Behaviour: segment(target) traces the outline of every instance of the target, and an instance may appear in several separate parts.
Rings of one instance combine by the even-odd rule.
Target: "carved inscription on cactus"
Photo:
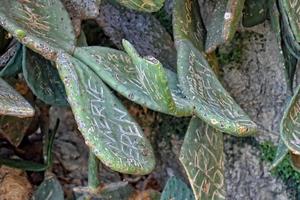
[[[2,115],[6,115],[22,117],[30,117],[34,115],[34,110],[28,102],[16,91],[7,83],[4,80],[0,78],[0,114]]]
[[[86,47],[82,48],[77,48],[74,55],[86,63],[111,87],[130,100],[154,110],[170,114],[183,116],[191,114],[192,106],[181,96],[177,96],[179,89],[177,85],[172,86],[169,92],[167,76],[162,72],[162,65],[160,68],[152,62],[159,62],[151,58],[144,59],[140,57],[135,57],[136,61],[135,64],[126,53],[108,48],[96,47]],[[176,79],[176,74],[168,73]],[[172,97],[176,96],[173,103]]]
[[[300,87],[298,87],[296,92],[289,105],[286,111],[285,112],[281,125],[281,136],[284,142],[294,153],[299,154],[300,154]]]
[[[133,165],[138,167],[142,167],[147,161],[141,156],[139,148],[144,148],[138,144],[142,138],[140,131],[136,123],[131,122],[128,118],[128,113],[125,111],[117,107],[105,107],[104,89],[98,84],[90,78],[87,81],[86,89],[90,97],[90,108],[92,115],[93,128],[96,130],[100,130],[104,133],[102,139],[105,144],[104,148],[109,151],[116,156],[119,160],[119,162],[128,162],[128,165]],[[112,115],[110,119],[104,114],[111,112]],[[106,109],[112,109],[109,111]]]
[[[197,48],[201,50],[203,49],[204,33],[204,29],[200,15],[199,10],[198,1],[196,0],[176,0],[173,12],[174,20],[173,18],[174,36],[176,41],[184,39],[189,39]]]
[[[296,38],[299,43],[300,41],[300,1],[298,0],[284,0],[280,3],[282,3],[285,9],[287,16],[288,14],[289,22]]]
[[[75,41],[75,35],[68,14],[64,8],[63,4],[59,1],[55,0],[28,0],[24,1],[18,0],[2,0],[0,10],[0,21],[7,30],[15,35],[20,41],[28,46],[44,53],[45,54],[56,48],[61,48],[68,51],[74,47]]]
[[[97,75],[85,65],[74,58],[60,56],[58,67],[60,75],[66,87],[68,98],[79,128],[85,138],[86,142],[100,160],[114,170],[125,173],[134,174],[143,174],[148,173],[154,168],[154,158],[152,149],[148,140],[144,137],[140,128],[136,122],[131,118],[121,103],[115,98]],[[71,62],[65,61],[72,59]]]
[[[191,43],[187,41],[180,43],[178,63],[178,70],[180,82],[186,95],[194,102],[195,110],[197,115],[212,126],[225,132],[240,136],[252,134],[256,131],[256,126],[236,103],[223,87],[217,78],[201,53],[193,47]]]
[[[141,11],[152,12],[157,11],[163,6],[164,0],[118,0],[116,1],[125,6],[129,8]]]
[[[192,187],[196,200],[207,199],[211,199],[216,200],[225,199],[224,172],[224,165],[223,142],[223,137],[222,133],[217,131],[198,118],[194,117],[191,121],[187,132],[182,147],[180,154],[180,160],[184,167],[189,178],[190,183]]]

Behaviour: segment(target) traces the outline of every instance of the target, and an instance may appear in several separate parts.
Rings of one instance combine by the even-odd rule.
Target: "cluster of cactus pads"
[[[262,22],[269,17],[275,31],[285,64],[287,81],[289,86],[290,94],[294,94],[282,120],[281,129],[281,143],[274,166],[290,151],[295,159],[300,152],[300,86],[293,92],[293,76],[300,53],[300,37],[299,16],[300,1],[245,0],[175,0],[173,10],[173,31],[176,50],[176,66],[166,67],[163,61],[151,56],[142,57],[133,45],[126,40],[121,41],[124,51],[101,46],[87,46],[84,34],[81,30],[81,20],[95,18],[99,15],[100,0],[16,0],[1,0],[0,13],[0,53],[4,51],[1,47],[7,47],[0,57],[0,77],[8,77],[21,73],[33,93],[46,104],[60,106],[70,106],[74,114],[78,127],[90,149],[90,188],[96,188],[99,182],[93,178],[97,172],[97,159],[113,170],[126,174],[143,175],[150,173],[155,168],[155,160],[152,147],[139,126],[112,92],[112,89],[132,101],[152,110],[178,117],[192,116],[181,150],[179,158],[188,176],[193,193],[180,181],[174,178],[169,181],[160,199],[225,199],[223,140],[223,132],[239,137],[254,135],[257,131],[257,127],[223,87],[214,70],[215,56],[214,52],[218,46],[231,40],[240,22],[245,26],[252,26]],[[4,80],[0,78],[0,113],[4,116],[3,120],[34,116],[35,110],[27,101]],[[115,0],[111,3],[118,3],[128,8],[143,12],[155,12],[161,9],[165,0]],[[33,166],[26,162],[18,165],[29,170],[44,170],[52,162],[51,149],[54,137],[52,132],[48,137],[47,152],[45,156],[46,164]],[[55,180],[48,179],[40,186],[45,188],[54,183],[53,190],[60,190]],[[22,139],[17,134],[9,137],[13,144],[18,145]],[[10,160],[0,159],[0,163],[17,166]],[[15,38],[7,45],[7,34]],[[60,192],[54,192],[58,195],[55,199],[63,198]],[[39,190],[35,192],[37,196],[44,194]],[[183,191],[177,194],[178,188]]]

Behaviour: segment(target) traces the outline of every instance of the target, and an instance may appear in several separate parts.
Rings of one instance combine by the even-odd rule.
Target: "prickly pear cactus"
[[[288,17],[289,22],[292,30],[297,41],[298,42],[300,42],[300,15],[299,17],[300,2],[296,0],[293,1],[289,0],[281,0],[283,1],[279,1],[282,5],[283,10],[286,14]]]
[[[14,39],[10,42],[10,44],[6,52],[0,56],[0,77],[7,77],[12,76],[16,74],[21,71],[22,61],[22,45],[19,43]]]
[[[202,54],[188,41],[180,41],[178,48],[178,71],[179,81],[186,96],[190,98],[195,107],[196,114],[207,123],[219,130],[238,136],[246,136],[254,134],[256,131],[256,126],[223,87]]]
[[[181,11],[179,6],[183,3],[178,1],[175,2],[174,12],[173,26],[177,28],[174,29],[174,35],[177,51],[177,69],[179,82],[183,92],[190,100],[194,106],[196,114],[207,123],[219,130],[238,136],[245,136],[253,134],[256,132],[256,126],[236,103],[223,87],[206,60],[204,55],[198,50],[202,49],[197,41],[201,38],[201,28],[191,27],[189,26],[201,26],[201,24],[192,21],[198,19],[194,16],[193,18],[187,17],[190,19],[189,23],[183,23],[184,17],[177,14]],[[185,10],[187,16],[192,16],[193,9]],[[192,0],[186,0],[184,5],[192,5]],[[181,30],[189,30],[189,35],[184,31]],[[194,46],[195,42],[199,45]]]
[[[286,146],[295,154],[300,154],[300,134],[299,130],[300,126],[300,87],[299,85],[285,112],[282,121],[280,125],[281,138],[282,138]]]
[[[174,177],[169,178],[169,179],[162,193],[160,200],[171,200],[169,199],[176,200],[195,200],[194,196],[193,196],[192,192],[188,186],[183,182],[179,179],[173,176]]]
[[[185,100],[180,93],[179,89],[176,84],[176,74],[167,69],[163,69],[160,64],[160,68],[154,70],[159,71],[160,75],[156,77],[157,81],[152,80],[157,74],[151,74],[154,67],[158,67],[150,61],[142,58],[138,56],[134,49],[135,54],[133,54],[133,46],[126,42],[127,51],[136,57],[132,58],[125,53],[121,51],[103,47],[89,47],[77,48],[74,55],[85,63],[98,74],[97,75],[111,87],[123,95],[130,100],[154,110],[177,116],[187,116],[191,115],[193,109],[189,101]],[[161,88],[167,91],[160,91],[164,93],[168,93],[168,96],[163,96],[154,90]],[[174,99],[172,100],[169,93],[171,89],[171,94]],[[169,83],[167,83],[168,79],[172,77],[173,77]],[[162,105],[163,101],[170,102]],[[169,89],[167,84],[172,84]],[[136,60],[134,64],[132,59]],[[175,102],[175,108],[173,107]]]
[[[69,16],[61,2],[56,0],[37,0],[33,1],[29,0],[1,0],[0,15],[0,25],[8,31],[13,34],[14,37],[27,46],[50,60],[54,60],[57,56],[58,51],[62,49],[70,53],[73,52],[75,45],[75,37]]]
[[[278,166],[279,163],[284,159],[287,154],[288,154],[289,150],[282,139],[280,139],[276,152],[276,154],[271,166],[271,170],[272,169]]]
[[[164,1],[166,0],[113,0],[128,8],[140,11],[149,12],[154,12],[159,10],[164,4]]]
[[[21,117],[31,117],[34,115],[35,111],[29,103],[16,91],[7,83],[2,79],[0,77],[0,115],[5,115]]]
[[[207,32],[205,47],[205,52],[209,53],[213,51],[220,45],[232,39],[242,16],[242,12],[244,5],[244,0],[213,0],[212,3],[214,8],[210,14],[209,12],[209,19],[205,25]]]
[[[131,117],[123,106],[113,95],[97,74],[80,61],[66,54],[61,53],[57,61],[57,65],[60,76],[65,85],[69,103],[75,116],[79,129],[83,135],[87,144],[97,157],[106,165],[112,169],[123,173],[134,174],[146,174],[151,172],[154,168],[155,162],[152,148],[148,140],[144,137],[141,129],[135,121]]]
[[[181,148],[180,156],[180,160],[184,167],[186,172],[188,175],[196,200],[207,199],[225,199],[225,188],[224,165],[223,142],[223,134],[211,127],[207,124],[196,117],[193,117],[188,128],[183,144]]]
[[[49,105],[64,106],[68,105],[67,99],[63,83],[60,79],[59,75],[56,68],[51,64],[51,62],[45,59],[38,54],[29,49],[24,46],[23,49],[23,61],[22,65],[23,73],[25,79],[28,85],[34,94],[40,99]]]
[[[175,0],[174,2],[173,13],[173,33],[175,41],[175,42],[185,40],[185,39],[191,41],[194,46],[198,49],[203,51],[204,49],[204,42],[202,42],[206,39],[204,37],[205,31],[204,26],[202,23],[198,2],[197,0]]]

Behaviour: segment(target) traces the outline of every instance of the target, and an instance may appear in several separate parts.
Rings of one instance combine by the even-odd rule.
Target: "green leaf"
[[[34,193],[31,199],[32,200],[64,200],[64,194],[63,189],[59,182],[54,175],[50,175],[52,176],[47,176],[45,179]]]
[[[288,17],[289,22],[294,35],[298,43],[299,41],[300,43],[300,17],[299,12],[300,6],[300,2],[296,0],[283,0],[278,2],[283,5],[282,6],[282,7],[286,13]]]
[[[140,127],[127,112],[125,108],[111,92],[94,71],[78,60],[63,53],[58,58],[57,65],[60,76],[65,85],[69,103],[75,116],[79,129],[83,135],[88,146],[103,163],[112,169],[122,173],[135,174],[146,174],[151,172],[155,165],[155,161],[152,148],[149,142],[144,136]]]
[[[243,14],[243,19],[242,21],[244,26],[247,27],[251,27],[259,24],[265,21],[267,17],[268,11],[268,1],[271,1],[269,0],[245,0],[245,2]]]
[[[20,72],[22,68],[22,45],[14,40],[11,43],[11,45],[4,54],[0,56],[0,77],[6,77],[13,76]]]
[[[210,18],[209,22],[205,25],[207,32],[205,47],[205,52],[209,53],[213,51],[220,45],[231,40],[235,33],[242,15],[242,11],[244,6],[244,0],[214,0],[214,8],[209,18]]]
[[[0,116],[0,131],[1,135],[5,137],[10,143],[11,144],[16,147],[22,142],[24,136],[32,121],[32,118],[21,118],[13,116]]]
[[[223,140],[223,134],[210,126],[198,118],[193,116],[189,125],[183,144],[181,148],[180,156],[180,160],[185,169],[187,174],[195,196],[197,200],[204,199],[225,199],[225,188],[224,165]]]
[[[53,66],[52,66],[51,62],[45,59],[38,54],[28,49],[24,45],[23,50],[23,74],[26,81],[28,85],[34,94],[40,99],[46,103],[51,105],[62,106],[67,106],[68,104],[66,94],[63,83],[60,79],[57,69]]]
[[[292,152],[296,154],[300,154],[300,102],[300,86],[298,86],[295,93],[285,111],[280,126],[280,131],[281,137],[285,144]]]
[[[177,63],[179,82],[184,93],[191,101],[195,108],[196,115],[213,127],[223,132],[238,136],[246,136],[254,134],[256,131],[256,126],[228,93],[223,87],[205,59],[201,52],[200,52],[194,47],[190,41],[185,40],[177,42],[178,60],[178,65]]]
[[[0,77],[0,115],[5,115],[21,117],[30,117],[34,116],[35,111],[30,104],[26,101],[24,97],[22,96],[16,91],[7,83],[2,79]]]
[[[8,31],[22,43],[50,60],[54,60],[57,56],[58,51],[62,49],[70,53],[73,52],[75,44],[75,37],[69,16],[60,0],[53,0],[2,0],[0,10],[0,25]]]
[[[112,88],[130,100],[153,110],[177,116],[187,116],[191,115],[193,108],[191,104],[184,97],[181,93],[180,89],[177,87],[176,74],[167,69],[163,69],[159,62],[157,66],[152,64],[148,60],[140,58],[135,52],[134,56],[135,64],[126,53],[109,48],[101,47],[85,47],[83,48],[77,48],[74,55],[89,66],[96,74]],[[170,106],[165,104],[173,104],[172,100],[170,98],[169,90],[171,90],[176,109],[172,108],[173,105]],[[161,94],[153,95],[157,91],[153,91],[159,88]],[[155,70],[159,75],[152,73],[151,70]],[[154,76],[157,76],[156,81],[152,80]],[[168,89],[167,84],[169,84],[170,89]],[[158,98],[164,98],[167,100],[160,99]],[[166,83],[166,79],[168,79],[168,83]],[[164,97],[165,94],[169,96]],[[126,43],[129,49],[128,43]],[[165,100],[165,103],[161,102]]]
[[[289,151],[287,147],[284,143],[284,142],[280,137],[279,143],[277,148],[275,157],[271,165],[270,169],[273,169],[278,166],[278,165],[285,157],[288,153]]]
[[[138,11],[151,12],[155,12],[162,8],[163,5],[165,0],[113,0],[128,8],[133,9]]]
[[[164,189],[160,200],[195,200],[195,199],[192,192],[188,186],[183,182],[179,179],[175,177],[170,177]]]
[[[289,51],[295,58],[300,59],[300,45],[297,40],[292,30],[288,16],[283,4],[283,1],[278,1],[278,3],[281,19],[281,26],[282,32],[282,38],[286,46],[286,47]]]
[[[202,51],[204,50],[204,39],[205,41],[204,34],[205,32],[201,17],[199,12],[200,10],[197,0],[175,0],[173,10],[173,33],[175,40],[175,42],[187,39],[191,41],[196,48]]]

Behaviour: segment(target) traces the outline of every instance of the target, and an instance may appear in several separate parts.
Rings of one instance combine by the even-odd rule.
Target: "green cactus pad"
[[[152,171],[155,165],[155,161],[152,148],[149,142],[144,136],[141,129],[128,113],[124,107],[111,92],[94,71],[78,60],[66,54],[61,53],[58,58],[57,65],[60,76],[64,83],[67,92],[68,100],[76,119],[79,129],[83,135],[88,146],[103,163],[112,169],[122,173],[135,174],[146,174]]]
[[[113,0],[124,6],[128,8],[133,9],[138,11],[151,12],[155,12],[162,8],[163,5],[165,0]]]
[[[282,120],[280,126],[280,131],[281,137],[285,144],[292,152],[296,154],[300,154],[300,102],[300,86],[298,86],[295,93],[286,109]]]
[[[284,10],[286,13],[288,17],[289,22],[294,35],[298,43],[299,41],[300,43],[300,17],[299,13],[300,7],[300,1],[296,0],[280,0],[282,1],[278,1],[282,4]]]
[[[160,62],[154,57],[150,56],[143,58],[139,55],[133,46],[127,41],[123,39],[123,44],[124,48],[127,53],[131,58],[135,67],[140,84],[144,90],[147,94],[154,102],[165,110],[167,110],[171,113],[176,113],[176,106],[173,100],[171,92],[168,85],[168,81],[167,76],[165,70]]]
[[[198,2],[197,0],[175,0],[174,2],[173,13],[173,32],[175,40],[176,43],[176,41],[180,41],[186,39],[190,40],[196,48],[203,52],[204,49],[204,39],[205,41],[204,34],[204,26],[203,26],[201,17],[199,11],[200,11],[199,7]]]
[[[60,0],[54,0],[2,0],[0,10],[0,25],[8,31],[22,43],[50,60],[55,60],[58,51],[62,49],[70,53],[73,52],[75,44],[75,37],[72,25],[68,14]]]
[[[16,91],[7,83],[2,79],[0,77],[0,115],[5,115],[21,117],[31,117],[34,115],[35,111],[29,103],[25,100],[23,96],[22,96]]]
[[[237,136],[247,136],[256,133],[256,126],[228,93],[223,87],[205,59],[201,52],[200,52],[194,47],[190,41],[185,40],[177,43],[178,57],[178,75],[180,84],[185,94],[194,103],[196,115],[213,127],[221,131]]]
[[[179,179],[173,176],[174,177],[169,178],[169,179],[162,193],[160,200],[195,200],[195,199],[192,192],[188,186],[183,182]]]
[[[85,63],[97,73],[97,75],[111,87],[130,100],[147,107],[153,110],[177,116],[190,116],[193,109],[192,105],[180,94],[180,89],[176,85],[176,74],[167,69],[163,69],[160,64],[156,65],[146,60],[141,58],[134,54],[136,63],[140,61],[139,65],[135,65],[130,56],[123,52],[109,48],[101,47],[86,47],[82,48],[77,48],[74,55],[79,59]],[[154,96],[154,90],[161,87],[162,94],[158,94]],[[160,74],[158,76],[150,71],[155,70]],[[170,98],[169,89],[174,100],[173,102]],[[157,76],[155,81],[153,80],[153,76]],[[172,108],[175,102],[176,109]],[[167,83],[166,84],[167,79],[172,79]],[[164,97],[165,93],[169,96]],[[167,84],[169,84],[170,90],[167,85]]]
[[[282,38],[284,41],[287,48],[290,52],[295,58],[300,59],[300,45],[295,36],[291,27],[290,20],[289,22],[288,14],[284,7],[283,2],[284,1],[278,1],[278,5],[281,18],[281,27],[283,33],[285,33],[281,35],[283,36]],[[273,13],[272,11],[271,14]]]
[[[277,148],[275,157],[272,163],[270,168],[272,169],[278,166],[278,165],[285,157],[288,153],[289,151],[287,147],[284,143],[284,142],[280,137],[279,143]]]
[[[225,188],[224,165],[223,142],[223,134],[208,125],[197,117],[193,117],[190,123],[185,137],[184,142],[181,148],[180,156],[180,160],[184,167],[187,174],[195,196],[195,200],[208,199],[214,199],[216,200],[225,199]]]
[[[23,65],[22,63],[23,73],[24,77],[28,85],[34,94],[40,99],[46,103],[50,105],[63,106],[67,106],[68,104],[64,86],[60,78],[56,68],[52,66],[51,62],[45,59],[38,54],[29,49],[28,50],[24,45],[23,50]]]
[[[0,77],[7,77],[15,75],[22,70],[22,45],[19,43],[15,41],[12,41],[12,44],[4,54],[0,56]]]
[[[242,16],[242,12],[244,5],[244,0],[214,0],[214,9],[210,17],[208,24],[205,24],[207,32],[205,47],[205,52],[209,53],[213,51],[220,45],[232,39],[235,33],[240,20]]]
[[[62,187],[59,182],[54,175],[50,175],[52,176],[47,176],[45,179],[34,193],[31,199],[32,200],[64,200],[64,192]]]

